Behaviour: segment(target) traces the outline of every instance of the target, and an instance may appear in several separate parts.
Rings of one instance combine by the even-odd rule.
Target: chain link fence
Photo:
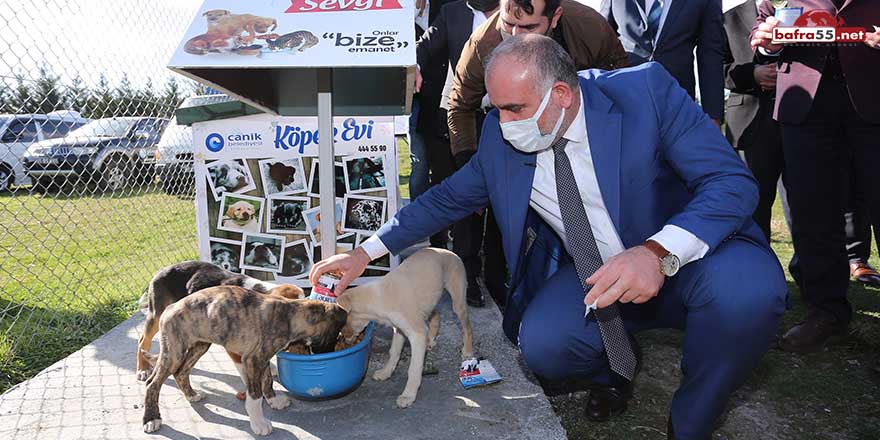
[[[196,84],[170,72],[165,65],[200,4],[199,0],[83,0],[67,1],[24,0],[0,2],[0,114],[0,346],[0,393],[95,339],[137,310],[136,302],[154,272],[167,264],[197,257],[193,198],[192,145],[189,130],[174,123],[173,112],[185,97],[203,92]]]

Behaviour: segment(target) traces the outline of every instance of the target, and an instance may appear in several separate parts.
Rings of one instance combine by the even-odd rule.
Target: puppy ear
[[[337,297],[336,304],[347,313],[351,313],[351,304],[350,299],[344,292],[341,296]]]
[[[229,206],[228,208],[227,206],[226,217],[233,217],[234,212],[234,208],[232,206]]]

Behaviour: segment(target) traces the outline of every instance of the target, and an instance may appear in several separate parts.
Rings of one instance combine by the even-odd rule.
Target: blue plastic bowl
[[[277,353],[277,363],[279,378],[282,385],[295,397],[302,400],[325,400],[341,397],[355,390],[362,382],[366,373],[371,352],[371,340],[374,324],[370,323],[366,328],[364,338],[360,343],[341,351],[311,355],[292,354],[285,351]]]

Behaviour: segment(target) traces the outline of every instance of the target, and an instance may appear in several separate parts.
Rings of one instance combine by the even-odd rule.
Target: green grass
[[[880,378],[872,369],[880,353],[880,291],[851,282],[849,296],[855,313],[847,337],[829,346],[822,352],[806,355],[794,355],[773,348],[764,358],[749,380],[731,399],[727,415],[713,435],[714,439],[795,439],[799,440],[826,439],[880,439]],[[636,384],[635,396],[627,413],[611,422],[600,424],[588,422],[583,416],[586,392],[552,398],[551,401],[571,439],[664,439],[669,403],[681,377],[678,365],[681,354],[681,332],[669,330],[657,330],[640,334],[639,338],[645,353],[644,368]],[[774,208],[772,246],[786,270],[793,306],[784,316],[780,331],[785,331],[805,316],[806,309],[799,292],[787,270],[787,265],[793,253],[791,239],[784,222],[779,202]],[[880,266],[876,246],[872,254],[871,262],[875,267]]]
[[[197,257],[194,201],[151,192],[97,197],[38,196],[20,192],[0,195],[0,286],[0,393],[87,344],[132,314],[137,308],[137,301],[154,272],[161,267],[174,262]]]

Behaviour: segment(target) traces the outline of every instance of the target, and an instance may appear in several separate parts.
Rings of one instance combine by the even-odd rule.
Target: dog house
[[[302,269],[321,259],[357,245],[399,208],[397,150],[393,116],[410,113],[416,65],[412,1],[388,0],[205,0],[169,64],[171,69],[226,94],[234,100],[179,111],[178,120],[192,125],[196,179],[197,218],[201,258],[215,261],[234,260],[229,264],[260,278],[281,280],[307,286]],[[370,265],[371,275],[379,276],[396,262],[387,259]]]

